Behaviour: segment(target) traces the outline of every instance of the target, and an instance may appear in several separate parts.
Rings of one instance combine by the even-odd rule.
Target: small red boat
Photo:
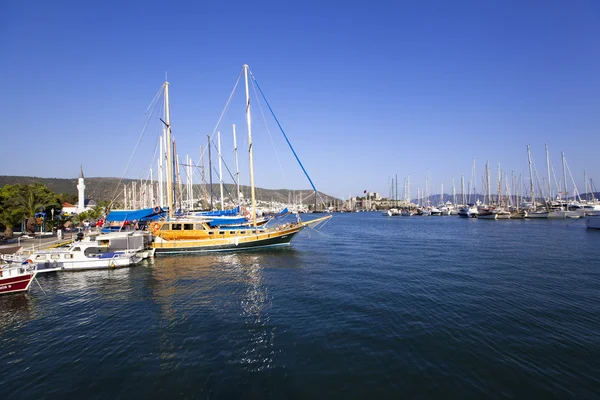
[[[37,273],[36,266],[29,260],[22,263],[15,263],[0,265],[0,294],[14,293],[26,291],[28,290]]]

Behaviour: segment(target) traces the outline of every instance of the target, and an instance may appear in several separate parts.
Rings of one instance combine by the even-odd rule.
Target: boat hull
[[[588,215],[585,219],[587,228],[590,229],[595,229],[600,230],[600,215]]]
[[[196,253],[209,252],[250,250],[260,248],[289,245],[293,238],[300,230],[280,235],[275,235],[257,239],[253,239],[249,241],[233,240],[221,243],[213,243],[217,241],[212,239],[205,240],[167,241],[157,242],[153,245],[157,255]]]
[[[35,272],[27,274],[4,278],[0,278],[0,294],[5,294],[22,292],[28,290],[35,276]]]

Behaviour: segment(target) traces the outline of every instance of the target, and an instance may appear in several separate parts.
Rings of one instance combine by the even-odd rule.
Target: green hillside
[[[86,198],[98,201],[111,200],[116,196],[118,202],[122,201],[123,185],[130,184],[134,180],[105,177],[93,177],[91,178],[85,177],[86,193]],[[6,176],[0,175],[0,187],[9,184],[20,184],[43,183],[53,192],[73,195],[77,195],[77,178],[66,179],[54,178],[46,178],[22,176]],[[312,190],[265,189],[261,188],[256,188],[256,196],[258,200],[267,201],[287,202],[290,199],[296,198],[298,203],[301,198],[303,203],[307,205],[315,203],[315,196]],[[320,192],[320,194],[326,204],[330,202],[334,204],[337,199],[333,197]],[[250,188],[242,185],[241,190],[246,198],[250,198]],[[225,184],[225,196],[229,193],[234,193],[234,187],[230,184]],[[194,185],[194,193],[203,193],[203,189],[202,185]],[[220,194],[219,185],[213,184],[213,194]]]

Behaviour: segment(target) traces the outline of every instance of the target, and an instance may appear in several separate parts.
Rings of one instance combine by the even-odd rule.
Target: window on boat
[[[182,228],[182,224],[172,224],[172,225],[171,229],[174,230],[181,230]]]
[[[204,229],[202,224],[195,224],[195,228],[193,229],[198,230],[202,230]]]
[[[231,235],[235,235],[236,233],[236,231],[229,231],[230,236]]]
[[[209,231],[208,234],[210,235],[214,235],[214,232],[213,231]]]
[[[243,235],[243,234],[247,233],[244,231],[240,231],[239,233]]]
[[[194,225],[192,224],[184,224],[183,227],[184,230],[192,230],[194,229]]]
[[[224,235],[225,233],[225,231],[219,231],[219,235]]]
[[[38,260],[45,260],[46,258],[46,256],[44,255],[37,255],[35,259]]]
[[[170,230],[170,224],[169,224],[166,223],[162,225],[160,229],[161,230],[166,230],[164,231]]]
[[[76,247],[71,250],[73,251],[81,251],[81,248],[80,247]]]
[[[51,259],[59,259],[60,257],[60,255],[58,254],[52,254],[51,257]]]

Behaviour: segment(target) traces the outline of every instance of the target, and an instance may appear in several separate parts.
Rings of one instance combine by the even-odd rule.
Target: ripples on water
[[[291,248],[189,257],[164,257],[131,269],[66,273],[38,277],[47,295],[34,286],[29,294],[0,297],[0,383],[4,398],[162,398],[166,397],[257,398],[600,398],[600,281],[599,277],[600,233],[586,230],[582,221],[481,221],[444,217],[385,218],[377,213],[337,214],[323,232],[298,235]]]

